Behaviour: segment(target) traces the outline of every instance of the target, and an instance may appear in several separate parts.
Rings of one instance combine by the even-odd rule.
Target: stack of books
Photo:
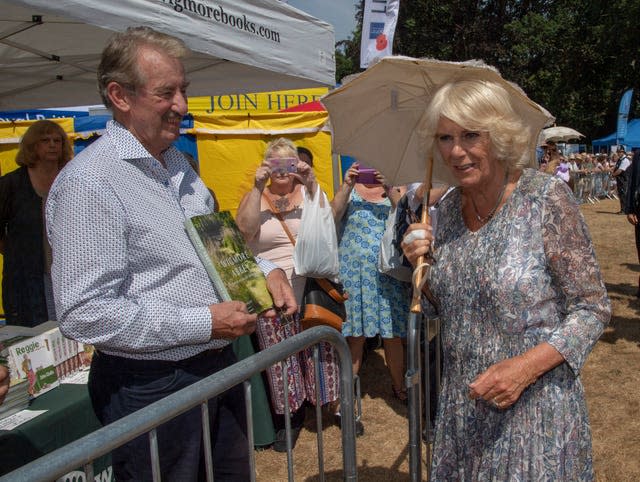
[[[56,322],[50,321],[32,328],[8,325],[0,326],[0,362],[8,366],[10,371],[10,388],[8,397],[5,402],[0,408],[5,409],[8,403],[8,398],[21,400],[25,393],[28,400],[36,397],[56,387],[68,378],[73,378],[78,372],[89,369],[93,352],[93,347],[65,338],[60,332]],[[21,408],[27,408],[25,403]],[[1,412],[3,417],[7,415]]]
[[[24,410],[28,408],[30,398],[28,391],[28,383],[23,381],[19,383],[12,385],[2,405],[0,405],[0,420],[20,411]]]

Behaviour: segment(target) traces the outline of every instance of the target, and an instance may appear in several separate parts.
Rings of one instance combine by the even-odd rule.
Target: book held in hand
[[[185,221],[186,230],[210,278],[223,301],[229,301],[233,300],[245,302],[250,313],[260,313],[272,307],[273,302],[266,284],[266,279],[256,262],[254,257],[247,245],[230,212],[224,211],[205,215],[195,216]]]

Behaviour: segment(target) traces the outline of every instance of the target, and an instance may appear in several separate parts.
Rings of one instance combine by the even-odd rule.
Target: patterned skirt
[[[289,357],[285,361],[287,366],[290,410],[294,412],[300,408],[305,400],[315,405],[316,399],[316,386],[319,387],[321,405],[337,400],[340,392],[339,365],[336,354],[330,344],[322,342],[319,345],[320,379],[316,384],[313,356],[313,346]],[[261,350],[265,349],[302,331],[298,313],[288,322],[278,317],[273,318],[259,317],[256,330],[259,346]],[[269,368],[267,372],[272,406],[277,414],[284,414],[284,385],[282,363],[277,363]]]

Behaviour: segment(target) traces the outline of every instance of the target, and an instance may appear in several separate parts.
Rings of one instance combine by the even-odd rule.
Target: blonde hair
[[[62,152],[58,167],[61,168],[73,157],[73,150],[70,142],[63,128],[58,124],[49,120],[39,120],[31,125],[27,130],[21,139],[18,152],[16,156],[16,163],[21,166],[33,167],[38,161],[36,153],[36,147],[42,137],[51,134],[58,134],[62,140]]]
[[[419,130],[424,140],[424,153],[433,157],[435,162],[445,164],[435,142],[436,131],[440,117],[445,117],[467,130],[474,131],[488,132],[491,146],[491,153],[509,170],[519,170],[529,166],[531,162],[531,155],[529,147],[531,138],[531,129],[516,112],[512,107],[509,95],[503,87],[494,82],[479,80],[462,80],[446,84],[439,89],[430,102],[420,122]]]
[[[107,87],[111,82],[115,82],[132,90],[144,85],[145,81],[141,72],[139,71],[137,57],[139,49],[144,46],[154,47],[171,57],[180,59],[186,56],[188,49],[181,39],[169,35],[144,26],[130,27],[125,31],[118,33],[111,37],[108,44],[103,51],[97,73],[99,93],[105,106],[111,108],[112,104],[107,93]]]
[[[293,141],[287,138],[281,137],[269,142],[265,150],[264,161],[270,158],[276,153],[286,152],[289,157],[293,157],[298,158],[297,149]]]

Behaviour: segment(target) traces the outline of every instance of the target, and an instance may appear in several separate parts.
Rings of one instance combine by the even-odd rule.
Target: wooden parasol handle
[[[413,293],[410,311],[413,313],[421,313],[421,305],[420,301],[422,292],[421,288],[422,280],[426,267],[422,266],[425,261],[425,256],[421,255],[416,262],[419,270],[413,277]],[[429,199],[431,189],[432,177],[433,161],[431,158],[427,163],[427,167],[425,179],[425,187],[422,204],[421,223],[426,224],[430,224],[430,219],[428,211]]]

